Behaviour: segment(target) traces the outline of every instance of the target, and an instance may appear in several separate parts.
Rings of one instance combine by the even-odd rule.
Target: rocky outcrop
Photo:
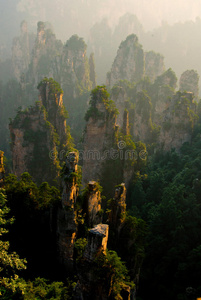
[[[94,89],[96,86],[96,77],[95,68],[94,53],[91,53],[89,59],[90,76],[90,80],[92,83],[92,88]]]
[[[128,97],[126,89],[118,85],[117,85],[113,87],[111,93],[111,99],[114,101],[117,108],[119,112],[118,116],[117,114],[117,118],[116,122],[120,128],[122,128],[124,119],[123,117],[124,115],[124,111],[126,106],[126,102],[128,99]]]
[[[101,193],[100,188],[98,183],[94,181],[89,181],[88,186],[87,184],[86,190],[84,196],[84,211],[86,214],[86,220],[89,227],[92,227],[100,223],[101,223],[102,219],[101,208]]]
[[[57,143],[56,138],[54,135],[54,128],[47,120],[45,111],[40,103],[39,103],[32,107],[26,111],[19,112],[15,119],[10,123],[10,132],[12,144],[11,145],[13,168],[13,173],[19,177],[25,171],[29,172],[38,183],[45,181],[51,182],[52,183],[55,178],[58,178],[59,172],[59,165],[57,159]]]
[[[88,239],[88,243],[83,257],[90,261],[93,261],[96,255],[100,254],[101,252],[105,253],[107,248],[108,237],[109,231],[109,225],[105,224],[99,224],[97,225],[89,231]]]
[[[192,92],[194,95],[196,101],[198,101],[199,91],[199,76],[197,72],[198,71],[192,70],[187,70],[181,74],[179,85],[179,90],[182,92],[186,91],[188,92]]]
[[[75,288],[76,300],[86,299],[91,300],[104,300],[108,299],[109,295],[109,289],[110,283],[105,284],[104,278],[99,278],[96,259],[102,255],[105,255],[107,247],[109,226],[106,224],[99,224],[93,228],[89,232],[88,239],[88,243],[83,257],[78,266],[78,282]],[[105,273],[104,276],[108,276]]]
[[[92,91],[92,96],[89,109],[86,115],[87,124],[86,127],[86,131],[84,135],[83,169],[83,185],[86,186],[90,179],[96,181],[101,178],[103,164],[108,157],[109,152],[113,146],[115,141],[115,133],[117,132],[116,121],[116,109],[113,104],[108,98],[108,94],[105,87],[98,87]]]
[[[164,151],[168,151],[174,147],[178,152],[183,143],[191,141],[192,131],[194,125],[197,118],[196,111],[196,105],[194,101],[193,94],[189,92],[177,92],[171,99],[169,107],[163,112],[163,116],[159,140],[160,145]]]
[[[72,271],[73,265],[74,243],[76,238],[77,228],[76,213],[75,206],[78,195],[78,191],[79,189],[76,178],[76,175],[78,171],[78,154],[75,152],[70,152],[67,157],[65,165],[63,171],[63,178],[62,182],[63,190],[62,195],[61,204],[58,209],[57,220],[57,237],[58,253],[58,257],[60,262],[65,268],[67,272]]]
[[[4,167],[4,161],[3,160],[4,156],[4,152],[2,151],[0,151],[0,188],[3,184],[3,180],[5,172]]]
[[[116,233],[118,233],[125,218],[126,208],[126,191],[125,184],[123,183],[121,184],[115,188],[115,194],[113,199],[111,200],[110,201],[110,210],[108,216],[109,225],[114,229]]]
[[[153,83],[157,77],[161,75],[165,71],[164,60],[163,56],[159,54],[152,51],[144,52],[142,46],[138,43],[138,39],[136,35],[132,34],[127,37],[126,40],[121,43],[111,69],[107,76],[107,85],[111,86],[111,87],[115,85],[119,80],[126,80],[130,82],[137,82],[145,77],[149,77],[149,80]]]
[[[66,127],[65,114],[65,109],[62,102],[62,92],[60,86],[54,80],[45,78],[39,85],[41,101],[36,102],[35,106],[30,107],[23,111],[19,111],[15,119],[10,122],[10,130],[12,145],[13,172],[19,177],[23,172],[28,171],[39,184],[44,181],[53,182],[58,177],[59,173],[60,165],[62,157],[58,157],[58,149],[60,154],[64,154],[72,145],[70,134]]]
[[[34,82],[35,87],[40,80],[44,77],[54,77],[58,81],[57,75],[58,67],[59,69],[58,62],[60,57],[63,49],[63,45],[61,41],[57,40],[55,35],[52,31],[45,23],[40,21],[37,25],[37,35],[33,49],[32,53],[32,57],[30,67],[28,73],[28,82]]]
[[[154,51],[148,51],[150,52],[145,52],[145,76],[149,77],[150,81],[153,83],[158,76],[159,76],[165,71],[164,58],[161,54],[153,52]]]
[[[90,80],[90,70],[87,56],[86,54],[87,46],[82,38],[79,38],[77,35],[73,35],[66,43],[63,49],[61,60],[61,69],[59,75],[60,79],[59,81],[63,87],[64,91],[68,91],[68,96],[70,100],[70,96],[71,97],[75,98],[79,96],[82,91],[79,89],[90,90],[92,87],[92,83]]]
[[[13,39],[12,52],[12,64],[13,74],[15,78],[19,81],[21,81],[21,76],[27,72],[30,62],[30,58],[32,42],[33,37],[29,34],[28,29],[27,22],[23,21],[20,26],[21,32],[20,37],[17,37]]]
[[[150,134],[152,130],[152,126],[151,113],[152,109],[151,100],[150,98],[145,91],[143,91],[136,94],[136,105],[134,110],[133,127],[133,135],[137,141],[141,140],[142,141],[148,141]]]
[[[117,82],[120,80],[127,80],[131,82],[136,82],[140,80],[144,75],[144,53],[142,47],[138,42],[138,39],[136,35],[132,34],[133,35],[128,36],[125,41],[123,41],[120,45],[115,59],[112,66],[111,71],[112,72],[108,73],[107,80],[107,85],[111,86],[111,87]]]
[[[130,127],[129,124],[129,113],[127,109],[124,110],[123,120],[123,124],[122,131],[124,135],[129,135],[130,132],[129,127]]]
[[[59,137],[60,144],[62,145],[67,143],[67,134],[66,121],[67,113],[63,103],[63,91],[60,87],[60,85],[51,78],[44,78],[40,83],[38,86],[39,92],[39,100],[41,101],[45,108],[47,112],[47,119],[54,127]]]

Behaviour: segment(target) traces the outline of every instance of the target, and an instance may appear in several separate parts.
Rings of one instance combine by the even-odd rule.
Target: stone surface
[[[107,80],[107,85],[111,86],[111,87],[120,80],[125,80],[125,79],[131,82],[135,81],[136,82],[140,80],[144,75],[144,53],[142,47],[138,42],[138,39],[136,35],[132,34],[127,37],[125,41],[123,41],[120,45],[115,59],[112,66],[111,71],[108,75]]]
[[[145,76],[149,77],[149,78],[152,83],[155,81],[156,77],[162,74],[165,70],[164,62],[164,58],[161,54],[153,52],[154,51],[148,51],[150,52],[145,52]]]
[[[62,186],[63,188],[62,197],[60,205],[58,209],[57,220],[57,237],[58,255],[60,263],[64,266],[67,272],[72,271],[73,269],[73,265],[74,243],[76,238],[77,230],[77,226],[75,205],[77,200],[79,188],[76,181],[76,176],[78,160],[78,154],[75,152],[70,152],[66,160],[65,169],[64,167],[63,174]]]
[[[95,257],[98,253],[105,252],[107,248],[108,237],[109,229],[109,225],[105,224],[99,224],[97,225],[89,231],[88,239],[88,243],[84,254],[84,257],[89,260],[93,261]]]
[[[31,47],[31,37],[28,32],[28,29],[27,22],[23,21],[20,26],[21,31],[20,36],[13,39],[12,52],[12,64],[13,74],[15,78],[19,81],[21,80],[21,76],[27,72],[29,65],[30,61]]]
[[[160,133],[159,140],[160,145],[164,151],[170,151],[174,147],[178,152],[183,143],[191,141],[193,127],[196,121],[196,105],[194,101],[193,94],[189,92],[177,92],[172,98],[169,106],[163,113],[162,124]]]
[[[70,133],[66,126],[65,109],[63,105],[61,89],[57,86],[57,83],[52,80],[45,79],[40,84],[39,90],[40,92],[39,101],[33,106],[23,111],[19,111],[15,119],[10,122],[10,133],[12,144],[11,143],[13,166],[13,172],[19,177],[23,172],[28,171],[38,183],[45,181],[53,184],[53,180],[58,179],[60,164],[62,160],[61,154],[64,155],[70,145],[69,142],[71,140]],[[60,156],[58,157],[58,150]],[[60,145],[58,146],[58,141]]]
[[[199,91],[199,76],[197,72],[198,71],[192,70],[187,70],[181,74],[179,85],[179,89],[181,92],[188,91],[186,92],[191,92],[193,93],[196,100],[197,101],[198,101]]]
[[[125,218],[126,206],[126,191],[125,184],[123,183],[121,184],[115,188],[115,194],[113,200],[111,200],[110,212],[108,216],[109,223],[112,228],[117,232],[119,232],[120,228],[121,225]]]
[[[86,126],[86,130],[84,136],[84,144],[83,142],[84,149],[83,154],[82,183],[85,187],[90,180],[98,181],[101,176],[103,166],[107,158],[107,151],[110,151],[113,145],[115,138],[115,134],[117,130],[116,123],[116,118],[115,114],[107,109],[107,99],[104,99],[104,95],[105,89],[101,87],[97,92],[96,96],[91,100],[91,107],[97,114],[91,115],[88,120]]]
[[[90,181],[87,186],[87,189],[84,198],[84,211],[86,214],[86,220],[89,227],[94,227],[92,226],[96,225],[102,221],[101,206],[101,193],[99,189],[99,185],[94,181]]]
[[[0,187],[1,187],[3,183],[4,173],[5,175],[4,162],[3,160],[4,156],[4,152],[2,151],[0,151]]]

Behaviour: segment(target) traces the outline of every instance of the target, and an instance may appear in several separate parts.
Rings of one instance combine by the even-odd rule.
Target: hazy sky
[[[111,26],[116,24],[121,16],[128,12],[136,15],[142,24],[145,30],[151,30],[161,25],[162,20],[172,24],[179,21],[194,20],[197,16],[201,18],[201,0],[0,0],[0,38],[2,44],[9,44],[14,36],[19,35],[20,29],[20,22],[24,19],[28,21],[29,29],[36,33],[36,25],[38,21],[49,21],[53,26],[57,37],[65,41],[73,34],[77,34],[88,40],[89,30],[96,22],[100,22],[105,17],[107,17]]]
[[[70,13],[76,20],[79,16],[82,21],[84,14],[87,14],[88,22],[94,23],[96,20],[100,20],[103,16],[108,16],[111,21],[115,21],[126,12],[129,12],[137,15],[139,19],[142,23],[145,29],[152,29],[152,28],[160,25],[163,20],[167,21],[169,23],[173,23],[179,21],[183,21],[191,19],[194,20],[197,16],[201,17],[201,0],[72,0],[19,0],[17,7],[18,11],[24,12],[25,11],[34,17],[42,17],[48,19],[52,18],[52,23],[54,23],[59,15],[64,20],[64,24],[66,24],[65,16],[68,17]],[[0,0],[1,2],[6,0]]]

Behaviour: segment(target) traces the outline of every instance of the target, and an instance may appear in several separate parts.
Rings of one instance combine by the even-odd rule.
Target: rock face
[[[198,101],[199,91],[199,76],[197,72],[198,71],[192,70],[188,70],[184,72],[183,72],[180,78],[179,87],[179,88],[181,92],[188,91],[186,92],[191,92],[193,93],[196,100],[197,101]]]
[[[39,85],[40,95],[41,101],[38,102],[33,106],[23,111],[19,111],[16,117],[10,124],[10,129],[12,145],[13,172],[19,177],[23,172],[28,171],[38,183],[45,181],[52,182],[58,177],[60,166],[60,162],[58,156],[58,152],[64,154],[70,146],[71,140],[70,134],[66,127],[65,114],[65,109],[62,102],[62,92],[60,86],[54,80],[45,78]]]
[[[78,282],[75,289],[76,294],[75,299],[79,300],[83,299],[94,300],[104,300],[108,299],[109,295],[109,287],[110,283],[105,284],[104,279],[100,279],[97,273],[95,260],[103,253],[103,255],[105,254],[107,247],[109,226],[106,224],[99,224],[89,231],[88,239],[88,243],[85,251],[83,257],[78,266]]]
[[[112,103],[108,100],[108,94],[105,87],[98,87],[92,91],[91,105],[86,115],[87,124],[86,127],[86,131],[84,137],[83,167],[83,184],[84,186],[91,180],[97,181],[101,177],[102,167],[104,162],[107,158],[107,155],[113,146],[115,139],[115,134],[117,130],[116,123],[116,110]]]
[[[30,61],[31,43],[31,37],[28,32],[28,28],[27,24],[24,20],[20,25],[21,32],[20,37],[18,37],[14,38],[13,42],[12,51],[12,63],[13,75],[19,82],[21,79],[22,74],[27,72],[29,65]]]
[[[57,152],[56,148],[57,144],[54,135],[54,127],[47,121],[45,112],[41,104],[36,104],[35,106],[24,112],[18,113],[17,117],[10,123],[10,131],[12,144],[11,145],[13,168],[13,173],[19,177],[25,171],[29,172],[38,183],[45,181],[51,182],[58,177],[59,173],[59,167],[56,156]]]
[[[4,161],[3,163],[4,152],[2,151],[0,151],[0,188],[3,184],[3,180],[5,171],[4,168]]]
[[[37,25],[37,36],[34,45],[32,53],[32,58],[31,63],[28,74],[28,80],[30,81],[32,80],[36,86],[39,81],[41,81],[44,76],[48,77],[52,77],[56,78],[56,72],[57,68],[56,67],[58,59],[61,54],[63,49],[63,45],[61,41],[57,40],[55,36],[50,28],[45,28],[47,27],[45,23],[40,21]]]
[[[83,39],[78,37],[77,35],[73,35],[66,43],[63,49],[60,65],[59,80],[65,92],[67,89],[69,99],[73,97],[74,99],[80,95],[80,88],[88,90],[92,89],[92,83],[90,80],[90,69],[86,53],[87,47]],[[95,81],[95,79],[92,74],[94,70],[93,69],[93,62],[92,64],[93,59],[91,57],[91,75]]]
[[[98,183],[94,181],[89,181],[88,185],[87,186],[84,198],[84,210],[86,213],[86,220],[89,227],[92,227],[100,223],[101,223],[102,219],[101,210],[101,194]]]
[[[73,262],[74,244],[76,237],[77,230],[76,213],[75,206],[78,194],[78,190],[79,190],[76,179],[76,174],[78,170],[77,166],[78,164],[78,154],[75,152],[70,152],[67,157],[65,166],[63,172],[63,179],[62,183],[63,189],[61,204],[58,209],[57,222],[57,231],[58,251],[58,255],[60,263],[64,266],[67,271],[72,271],[73,267]]]
[[[136,94],[136,105],[134,110],[133,127],[133,135],[137,141],[138,140],[147,141],[149,138],[150,134],[152,130],[151,110],[152,109],[151,104],[151,100],[149,96],[147,95],[145,91],[143,91]]]
[[[60,144],[66,144],[67,142],[67,138],[66,117],[66,111],[63,102],[63,92],[60,87],[59,84],[50,78],[50,79],[45,78],[45,79],[41,81],[38,87],[39,91],[39,100],[41,101],[47,112],[47,118],[49,122],[51,122],[55,129],[59,137]]]
[[[13,67],[18,81],[20,81],[22,104],[28,105],[33,104],[37,96],[37,85],[44,77],[53,78],[61,85],[64,92],[63,102],[69,111],[69,118],[68,122],[73,132],[76,142],[80,140],[82,133],[82,129],[85,125],[84,118],[91,89],[96,86],[96,77],[93,53],[88,60],[87,51],[87,46],[82,38],[81,38],[74,34],[64,45],[60,40],[58,40],[52,30],[50,25],[40,21],[37,25],[37,34],[35,40],[29,47],[29,51],[24,45],[24,40],[30,36],[27,31],[23,29],[22,37],[16,38],[13,44]],[[28,54],[26,59],[24,51]],[[21,63],[25,56],[25,62]]]
[[[117,55],[114,61],[112,66],[111,71],[108,75],[107,80],[107,85],[112,86],[117,82],[120,80],[125,80],[125,79],[131,82],[136,82],[140,80],[144,75],[144,53],[142,47],[138,42],[138,40],[137,36],[133,34],[133,35],[128,36],[126,40],[121,43],[117,53]]]
[[[150,81],[153,83],[157,77],[163,73],[165,71],[164,60],[163,56],[161,54],[153,52],[154,51],[148,51],[150,52],[145,52],[145,76],[149,77]]]
[[[125,184],[123,183],[121,184],[115,188],[115,195],[110,204],[110,211],[108,216],[109,224],[117,233],[119,233],[120,227],[125,218],[126,208],[126,191]]]
[[[130,82],[137,82],[145,77],[149,77],[149,80],[153,83],[157,77],[163,73],[165,69],[164,64],[164,58],[159,54],[152,51],[144,52],[142,46],[138,43],[138,39],[136,35],[132,34],[127,37],[126,40],[121,43],[119,48],[115,59],[112,65],[111,71],[108,73],[107,80],[107,85],[111,86],[111,87],[115,85],[119,80],[126,80]]]
[[[109,225],[105,224],[99,224],[89,231],[88,242],[84,255],[85,258],[90,261],[93,261],[96,255],[100,254],[101,252],[105,253],[107,248],[108,237],[109,231]]]
[[[163,119],[159,138],[159,142],[164,151],[168,151],[174,147],[178,152],[183,143],[191,141],[192,129],[197,117],[195,113],[196,113],[196,105],[194,101],[192,93],[188,92],[180,93],[182,92],[177,92],[172,98],[169,106],[163,113]]]

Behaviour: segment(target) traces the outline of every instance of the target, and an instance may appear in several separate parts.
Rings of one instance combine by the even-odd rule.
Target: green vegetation
[[[75,51],[85,51],[87,46],[86,45],[83,39],[84,38],[79,38],[78,35],[74,34],[76,35],[71,36],[71,38],[67,41],[65,46],[70,50]]]
[[[96,88],[91,91],[91,95],[90,106],[88,110],[85,115],[85,120],[88,121],[90,117],[94,118],[95,119],[102,119],[107,118],[110,116],[114,117],[115,116],[119,113],[116,107],[114,102],[111,100],[109,100],[110,95],[107,90],[106,87],[107,86],[97,86]],[[103,103],[107,113],[106,115],[104,111],[100,111],[97,107],[98,104],[102,105],[100,104]]]
[[[42,88],[42,89],[46,88],[47,84],[49,85],[50,91],[52,95],[59,94],[63,94],[63,90],[61,89],[60,84],[53,79],[54,78],[49,78],[45,77],[38,85],[37,87],[38,89]]]
[[[128,271],[125,265],[115,251],[109,250],[108,252],[108,249],[105,256],[105,254],[101,254],[95,261],[95,265],[94,272],[98,277],[104,280],[104,286],[108,286],[109,292],[109,297],[113,297],[111,298],[117,300],[122,300],[121,291],[125,288],[131,287],[131,289],[134,289],[134,285],[133,282],[130,282],[130,278],[128,276]]]
[[[150,292],[154,292],[156,299],[189,299],[187,291],[188,287],[192,287],[195,298],[200,295],[201,289],[199,278],[199,268],[200,258],[198,254],[198,250],[200,246],[199,232],[201,228],[200,219],[201,208],[200,203],[201,190],[200,187],[201,176],[200,169],[200,160],[201,156],[200,147],[200,123],[194,129],[192,144],[186,143],[180,148],[180,155],[173,150],[165,154],[160,152],[156,153],[148,165],[146,176],[140,176],[131,187],[128,192],[130,201],[129,205],[134,215],[144,219],[147,223],[149,227],[149,233],[147,241],[148,245],[146,252],[146,256],[142,270],[142,278],[140,293],[142,298],[146,298]],[[145,288],[150,291],[146,293]]]

